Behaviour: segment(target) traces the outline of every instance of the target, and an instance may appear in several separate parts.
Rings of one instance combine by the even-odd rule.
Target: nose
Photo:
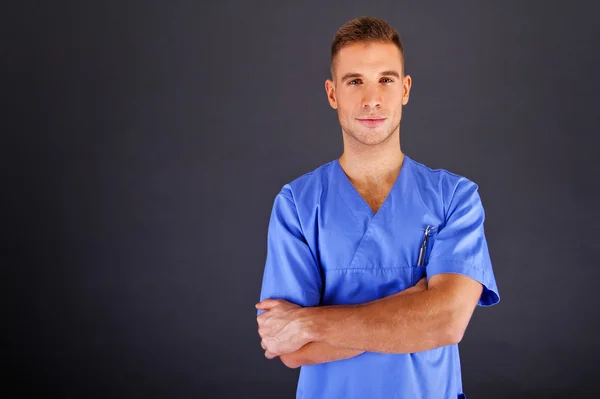
[[[362,101],[362,107],[367,108],[376,109],[381,107],[383,101],[382,96],[381,89],[376,85],[365,85],[364,90]]]

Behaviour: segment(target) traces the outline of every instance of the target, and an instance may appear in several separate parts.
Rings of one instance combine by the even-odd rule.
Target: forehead
[[[334,61],[337,74],[343,74],[347,72],[358,72],[358,70],[381,69],[395,69],[401,72],[402,68],[401,52],[394,43],[382,43],[378,42],[372,43],[358,42],[343,46],[337,54]]]

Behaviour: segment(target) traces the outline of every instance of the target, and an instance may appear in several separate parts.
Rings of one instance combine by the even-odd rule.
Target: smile
[[[366,118],[364,119],[357,119],[360,123],[366,126],[371,127],[377,127],[383,124],[384,123],[386,118]]]

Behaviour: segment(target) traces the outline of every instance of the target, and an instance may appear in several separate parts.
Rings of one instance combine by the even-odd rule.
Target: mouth
[[[382,125],[385,121],[386,117],[380,117],[372,116],[374,117],[358,118],[356,119],[362,124],[369,127],[376,127]]]

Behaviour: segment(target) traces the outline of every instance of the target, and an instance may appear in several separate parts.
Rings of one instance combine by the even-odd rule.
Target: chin
[[[355,136],[361,143],[369,145],[376,145],[384,142],[392,136],[393,132],[389,132],[385,130],[381,129],[381,130],[377,129],[373,129],[365,132],[361,132],[359,135]]]
[[[389,136],[390,135],[376,134],[360,134],[362,135],[355,136],[355,139],[361,143],[365,145],[377,145],[385,141]]]
[[[372,146],[380,144],[384,142],[389,139],[392,135],[394,131],[388,131],[389,127],[385,124],[376,128],[369,129],[361,125],[359,126],[352,126],[353,128],[349,129],[345,129],[342,125],[342,130],[360,144],[365,145]]]

